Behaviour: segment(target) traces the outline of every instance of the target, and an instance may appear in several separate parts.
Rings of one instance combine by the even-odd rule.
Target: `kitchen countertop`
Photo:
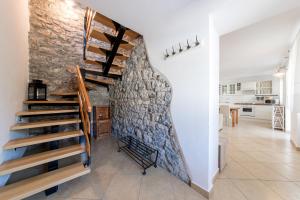
[[[259,103],[234,103],[237,105],[261,105],[268,106],[272,106],[276,105],[279,106],[279,104],[273,104]]]

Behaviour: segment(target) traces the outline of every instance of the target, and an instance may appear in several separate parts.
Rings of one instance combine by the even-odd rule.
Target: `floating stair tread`
[[[75,118],[71,118],[73,119],[69,119],[51,120],[46,120],[34,122],[23,123],[19,123],[11,127],[11,131],[27,129],[35,128],[39,128],[53,126],[63,125],[72,124],[80,123],[81,121],[82,120]]]
[[[85,62],[86,64],[97,65],[102,67],[104,63],[103,61],[99,61],[86,59]],[[113,68],[120,68],[118,69],[123,68],[126,67],[124,65],[114,64],[110,67]]]
[[[88,84],[90,83],[85,83],[85,86],[87,90],[92,91],[90,90],[94,90],[98,87],[96,85]]]
[[[94,53],[98,54],[102,56],[106,56],[106,51],[105,51],[98,47],[92,45],[88,45],[87,50]]]
[[[117,70],[111,67],[109,73],[109,74],[118,75],[122,75],[122,71],[121,70]],[[101,73],[104,71],[100,68],[101,69],[97,69],[85,68],[86,72],[86,73],[90,73],[97,72]]]
[[[131,43],[123,44],[121,43],[119,47],[128,51],[132,50],[134,46],[135,45],[129,44]]]
[[[4,149],[8,150],[32,145],[44,143],[48,142],[61,140],[70,138],[82,136],[83,135],[82,131],[78,130],[79,131],[69,131],[65,132],[53,133],[35,136],[24,138],[15,139],[10,141],[4,145]]]
[[[76,92],[61,92],[51,93],[50,96],[54,96],[69,97],[74,97],[78,95],[78,92],[74,91]]]
[[[4,163],[5,164],[0,165],[0,176],[1,176],[23,170],[29,168],[47,163],[53,161],[76,155],[84,152],[84,151],[83,147],[79,144],[71,146],[53,150],[48,151],[28,156],[18,159],[9,161]]]
[[[110,53],[111,51],[111,49],[103,48],[103,47],[91,44],[89,44],[87,48],[88,51],[99,54],[103,56],[106,56],[106,53]],[[118,49],[117,54],[115,55],[120,56],[124,56],[128,58],[130,57],[126,54],[125,54]]]
[[[37,100],[39,101],[33,100],[26,100],[22,103],[27,104],[78,104],[78,101],[76,100],[43,100],[45,101]]]
[[[114,84],[114,80],[109,78],[98,76],[98,78],[88,77],[86,77],[86,81],[92,81],[90,82],[96,83],[108,85],[112,85]]]
[[[91,32],[90,37],[101,41],[106,43],[111,44],[111,43],[109,39],[105,34],[100,31],[96,29],[93,29]]]
[[[139,36],[140,36],[140,34],[132,30],[128,29],[125,31],[125,35],[130,38],[131,41],[135,39]]]
[[[114,20],[112,20],[97,12],[96,13],[94,17],[94,20],[97,22],[102,24],[114,30],[116,29],[115,25],[113,21]]]
[[[91,172],[90,168],[85,168],[82,163],[77,163],[72,165],[52,171],[27,179],[18,182],[13,184],[8,185],[4,187],[0,188],[0,199],[11,200],[17,200],[25,198],[55,186],[87,174]]]
[[[17,112],[16,115],[17,116],[21,117],[24,116],[42,115],[56,114],[69,113],[77,113],[80,111],[77,109],[67,109],[65,110],[32,110]]]
[[[117,56],[116,54],[115,59],[123,61],[126,61],[128,58],[128,56],[118,55]]]

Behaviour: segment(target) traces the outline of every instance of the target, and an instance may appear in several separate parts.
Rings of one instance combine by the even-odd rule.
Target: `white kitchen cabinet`
[[[244,91],[255,91],[256,89],[256,82],[243,82],[241,85],[241,89]]]
[[[255,119],[259,119],[264,120],[272,121],[272,108],[274,108],[270,105],[255,105]]]

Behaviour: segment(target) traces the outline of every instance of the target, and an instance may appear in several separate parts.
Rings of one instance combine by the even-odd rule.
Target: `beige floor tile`
[[[117,174],[113,179],[111,182],[104,195],[103,200],[137,200],[139,199],[139,195],[142,177],[141,176],[131,175]]]
[[[272,190],[266,186],[261,182],[257,180],[232,180],[235,186],[245,195],[247,200],[282,200],[278,194],[277,194]]]
[[[276,180],[287,181],[287,178],[286,178],[278,172],[272,169],[267,167],[260,163],[240,163],[240,165],[246,169],[258,179],[261,180]]]
[[[231,180],[222,179],[218,179],[215,184],[214,189],[212,200],[247,200],[245,197],[239,190],[231,181]]]
[[[223,179],[255,179],[255,177],[247,170],[237,163],[233,161],[229,163],[228,164],[219,176],[218,178]]]
[[[249,155],[242,151],[237,151],[230,153],[230,157],[233,158],[231,159],[237,162],[258,162],[253,157]]]
[[[175,200],[175,196],[174,195],[172,186],[169,178],[166,179],[165,177],[161,176],[154,176],[148,175],[150,176],[144,176],[142,180],[141,188],[140,192],[140,196],[139,200],[152,200],[156,199],[171,200]]]
[[[300,198],[300,188],[296,183],[292,182],[281,182],[275,181],[277,182],[271,181],[264,181],[263,183],[268,187],[272,189],[275,192],[280,195],[282,199],[287,200],[299,200]]]
[[[300,181],[300,171],[296,168],[283,163],[264,163],[264,165],[268,168],[278,172],[279,173],[283,176],[287,178],[290,181]]]

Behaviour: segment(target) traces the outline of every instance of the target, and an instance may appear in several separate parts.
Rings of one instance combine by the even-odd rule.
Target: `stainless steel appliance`
[[[241,108],[240,116],[242,116],[255,117],[255,110],[254,106],[250,105],[243,105]]]

